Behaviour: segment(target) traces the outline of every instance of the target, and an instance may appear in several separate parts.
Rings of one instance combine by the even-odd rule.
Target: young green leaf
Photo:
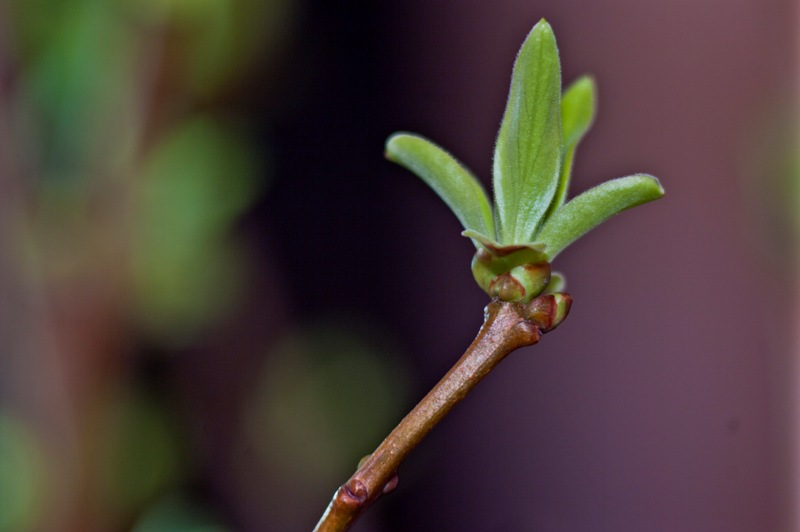
[[[493,238],[495,234],[492,210],[487,195],[480,183],[469,171],[447,152],[423,137],[405,133],[398,133],[391,136],[386,142],[386,157],[416,174],[440,196],[455,214],[465,229],[474,231],[489,238]]]
[[[493,180],[499,241],[504,244],[529,242],[540,225],[543,217],[551,202],[557,186],[562,152],[561,115],[560,105],[561,89],[560,63],[555,39],[551,27],[545,20],[541,20],[531,31],[523,44],[515,61],[508,100],[495,148],[493,171]]]
[[[503,246],[493,239],[483,234],[469,229],[462,232],[462,236],[466,237],[471,239],[477,248],[483,247],[491,250],[503,248]]]
[[[546,253],[550,261],[572,242],[610,217],[624,210],[660,198],[665,194],[659,182],[655,177],[643,173],[611,180],[603,183],[575,197],[555,212],[548,220],[537,237],[537,241],[546,245]]]
[[[578,144],[590,127],[594,119],[596,95],[596,86],[594,80],[588,76],[583,76],[574,82],[563,93],[561,103],[562,136],[563,140],[563,157],[558,186],[546,218],[565,203],[571,174],[571,170],[575,151]]]

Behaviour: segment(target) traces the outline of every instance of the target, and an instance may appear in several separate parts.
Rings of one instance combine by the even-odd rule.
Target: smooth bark
[[[552,294],[535,299],[527,305],[494,299],[485,309],[485,320],[477,336],[464,354],[449,371],[396,427],[374,452],[363,460],[351,478],[338,489],[315,529],[316,532],[338,532],[347,530],[364,510],[382,494],[391,491],[397,484],[397,469],[406,457],[449,411],[457,404],[498,364],[515,349],[537,343],[542,333],[555,327],[567,313],[560,313]],[[565,294],[560,296],[567,299],[567,312],[571,299]]]

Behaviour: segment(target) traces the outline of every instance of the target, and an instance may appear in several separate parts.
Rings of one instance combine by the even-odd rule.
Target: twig
[[[364,510],[382,494],[391,491],[397,484],[397,469],[408,455],[446,414],[472,390],[499,362],[516,349],[538,343],[542,333],[550,330],[563,320],[571,302],[567,294],[540,296],[528,304],[505,302],[495,299],[485,308],[485,320],[478,335],[463,355],[450,370],[397,426],[372,454],[365,458],[351,478],[338,489],[315,529],[315,532],[339,532],[347,530]]]

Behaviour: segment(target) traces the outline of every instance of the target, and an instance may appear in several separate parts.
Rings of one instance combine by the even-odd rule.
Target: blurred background
[[[800,530],[798,410],[800,187],[797,159],[798,12],[795,0],[610,0],[335,2],[304,0],[10,0],[0,3],[0,531],[310,531],[334,491],[410,407],[444,374],[477,333],[487,299],[470,277],[472,247],[449,210],[418,179],[382,159],[383,141],[394,130],[418,131],[448,148],[489,184],[491,156],[516,51],[532,26],[543,16],[555,27],[565,83],[591,72],[599,85],[598,120],[578,150],[571,194],[610,178],[644,171],[660,177],[668,197],[611,221],[560,255],[555,269],[566,273],[575,303],[569,320],[537,346],[515,353],[436,429],[401,469],[399,489],[370,509],[354,531],[584,531],[655,530],[708,531]]]

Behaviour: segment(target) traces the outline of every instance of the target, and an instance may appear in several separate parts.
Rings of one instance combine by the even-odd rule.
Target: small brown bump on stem
[[[357,479],[352,479],[344,485],[344,489],[347,491],[348,496],[354,499],[358,504],[362,504],[367,501],[369,493],[368,488],[364,484],[364,483]]]
[[[477,336],[464,354],[447,373],[395,428],[372,454],[362,459],[356,472],[336,493],[316,527],[314,532],[339,532],[347,530],[362,512],[382,494],[392,491],[397,485],[397,471],[399,466],[408,455],[436,425],[457,404],[498,364],[509,354],[518,348],[535,344],[540,340],[542,331],[537,320],[532,318],[541,317],[537,312],[545,311],[549,319],[555,306],[552,296],[539,296],[550,300],[534,299],[530,306],[517,302],[507,302],[494,298],[485,309],[484,322]]]
[[[392,477],[387,483],[382,490],[382,494],[387,494],[391,492],[396,489],[399,483],[399,476],[395,473]]]
[[[513,331],[515,334],[519,334],[521,338],[526,338],[525,342],[530,342],[529,345],[538,342],[542,334],[538,326],[530,321],[523,321],[516,324]]]

